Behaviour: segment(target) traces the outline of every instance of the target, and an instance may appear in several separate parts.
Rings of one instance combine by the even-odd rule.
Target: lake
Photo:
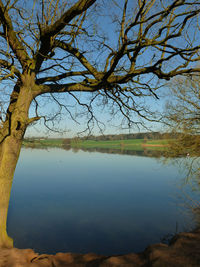
[[[15,248],[33,248],[36,252],[45,253],[68,252],[85,253],[92,252],[105,255],[138,252],[145,249],[150,243],[157,243],[178,231],[189,230],[195,226],[195,217],[185,201],[185,194],[193,194],[187,185],[183,187],[183,173],[180,173],[178,167],[172,164],[164,165],[160,159],[156,158],[132,155],[122,155],[93,152],[85,152],[81,151],[75,152],[57,148],[45,149],[28,149],[24,148],[21,153],[14,180],[12,190],[8,215],[8,233],[14,240]]]

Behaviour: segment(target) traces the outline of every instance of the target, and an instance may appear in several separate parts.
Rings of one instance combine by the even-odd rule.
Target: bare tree
[[[59,103],[58,93],[63,93],[72,97],[77,103],[86,108],[89,124],[95,121],[93,104],[98,98],[98,102],[109,106],[111,112],[121,113],[127,121],[129,126],[134,122],[130,114],[136,114],[151,121],[153,117],[152,112],[143,105],[143,99],[149,97],[158,98],[157,92],[159,87],[157,81],[161,79],[168,80],[177,75],[181,75],[200,71],[200,67],[194,67],[194,62],[199,61],[199,35],[198,18],[200,10],[200,2],[196,0],[172,0],[168,1],[156,0],[121,1],[83,0],[76,1],[48,0],[23,1],[13,0],[0,0],[0,35],[1,45],[0,50],[1,108],[0,141],[0,183],[2,200],[0,206],[0,246],[11,246],[12,242],[8,237],[6,231],[6,216],[13,176],[18,159],[24,134],[29,125],[44,116],[38,113],[39,97],[46,95],[51,96],[52,100]],[[78,92],[91,96],[86,106],[78,96]],[[36,116],[29,118],[29,109],[32,102],[35,107]],[[61,107],[65,108],[70,114],[70,102],[65,105],[61,102]],[[109,20],[109,11],[113,16],[112,24],[105,26]],[[92,26],[96,23],[100,28]],[[106,24],[101,22],[106,19]]]
[[[172,80],[173,81],[169,84],[170,90],[170,94],[166,107],[166,113],[164,117],[164,121],[169,127],[169,129],[176,138],[170,142],[169,151],[167,151],[167,155],[171,157],[176,157],[182,155],[199,156],[200,152],[200,88],[199,90],[200,79],[199,75],[188,75],[185,77],[178,77]]]
[[[176,77],[169,83],[169,87],[170,93],[168,97],[168,102],[166,106],[166,112],[163,120],[169,128],[170,137],[171,136],[175,137],[169,141],[169,145],[165,153],[165,157],[164,162],[168,162],[169,159],[178,167],[180,172],[183,174],[182,185],[190,185],[193,191],[198,191],[200,174],[200,126],[200,91],[199,87],[200,79],[199,75],[192,75],[188,75],[185,77]],[[193,202],[194,206],[192,209],[199,217],[199,204],[190,198]],[[187,197],[187,194],[183,191],[183,195]]]

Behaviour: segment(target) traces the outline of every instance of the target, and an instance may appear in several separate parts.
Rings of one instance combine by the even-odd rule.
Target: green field
[[[87,140],[83,141],[75,142],[71,144],[72,147],[87,148],[104,148],[115,149],[136,150],[144,150],[143,145],[147,148],[151,150],[163,150],[166,145],[167,145],[168,141],[169,140],[153,140],[135,139],[131,139],[127,140],[123,140],[103,141],[97,141]],[[150,145],[152,146],[147,146]]]
[[[145,149],[152,150],[157,150],[161,151],[165,150],[166,147],[169,141],[170,140],[163,139],[165,140],[149,140],[140,139],[118,140],[100,141],[88,140],[84,140],[76,139],[71,141],[70,146],[72,148],[88,149],[95,148],[100,148],[122,150],[135,150],[140,151]],[[30,140],[24,140],[24,146],[29,147],[43,148],[44,147],[63,147],[63,139],[34,139]]]

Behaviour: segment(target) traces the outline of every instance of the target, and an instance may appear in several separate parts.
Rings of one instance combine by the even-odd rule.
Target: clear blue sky
[[[90,19],[86,26],[90,26],[95,31],[97,30],[93,25],[96,23],[98,26],[98,31],[106,32],[108,40],[106,42],[110,45],[114,47],[118,40],[118,36],[115,31],[116,30],[111,22],[113,13],[113,9],[116,13],[116,18],[122,16],[122,9],[119,9],[124,1],[118,0],[114,1],[104,1],[104,5],[101,11],[103,15],[102,17],[100,13],[97,17],[91,16],[94,14],[90,14]],[[76,123],[72,121],[70,114],[63,109],[63,113],[62,117],[57,116],[55,122],[56,127],[64,130],[64,136],[71,136],[75,135],[86,128],[87,120],[87,116],[78,117]],[[122,117],[119,113],[113,118],[109,115],[109,107],[102,108],[96,106],[94,110],[96,115],[99,120],[104,123],[106,127],[104,133],[125,133],[130,131],[133,132],[137,132],[138,128],[136,127],[129,130],[123,130],[116,126],[120,124]],[[40,110],[42,115],[49,114],[55,114],[58,109],[55,103],[53,104],[52,102],[45,98],[45,102],[40,100]],[[42,118],[36,125],[30,127],[27,131],[27,136],[42,136],[47,134],[45,129]],[[155,110],[159,111],[163,110],[165,99],[162,95],[159,100],[145,98],[147,104],[151,110]],[[162,129],[161,125],[157,124],[152,124],[148,122],[145,124],[152,130],[156,131]],[[69,105],[74,105],[72,99],[69,100],[67,96],[60,96],[60,100],[63,104],[66,103]],[[104,54],[100,53],[99,54],[95,53],[96,54],[92,54],[92,60],[98,58],[99,62],[103,62]],[[69,107],[73,115],[80,112],[78,105],[73,107],[74,108]],[[149,54],[144,54],[142,60],[144,64],[146,60],[148,60],[151,55]],[[81,100],[86,101],[89,95],[84,94],[81,96]],[[98,127],[95,126],[94,129],[93,134],[100,134]],[[163,88],[158,95],[166,94],[167,89]],[[30,117],[34,115],[34,104],[30,110]],[[52,133],[48,132],[49,136],[61,136],[61,134]],[[133,1],[129,1],[130,6],[134,4]],[[147,75],[144,79],[145,83],[148,79]],[[142,128],[139,130],[143,131],[146,130]],[[114,4],[115,1],[118,5],[118,6]],[[93,47],[91,45],[90,49]],[[57,55],[61,55],[60,53]]]

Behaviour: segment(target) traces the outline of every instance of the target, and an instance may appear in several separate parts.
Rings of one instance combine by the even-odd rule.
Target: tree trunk
[[[3,126],[2,130],[7,133],[5,137],[0,144],[0,247],[13,247],[13,241],[7,234],[6,226],[7,224],[7,215],[12,184],[14,174],[15,170],[18,160],[22,144],[24,134],[28,125],[28,112],[32,98],[32,94],[30,88],[19,87],[21,88],[17,88],[18,94],[15,92],[14,96],[18,95],[13,101],[12,96],[8,110],[7,118]]]
[[[7,222],[7,215],[9,203],[10,195],[15,168],[19,157],[22,141],[15,138],[11,136],[8,136],[5,140],[1,146],[2,160],[1,158],[0,169],[0,223],[0,247],[12,247],[13,245],[13,241],[7,234],[6,226]]]

